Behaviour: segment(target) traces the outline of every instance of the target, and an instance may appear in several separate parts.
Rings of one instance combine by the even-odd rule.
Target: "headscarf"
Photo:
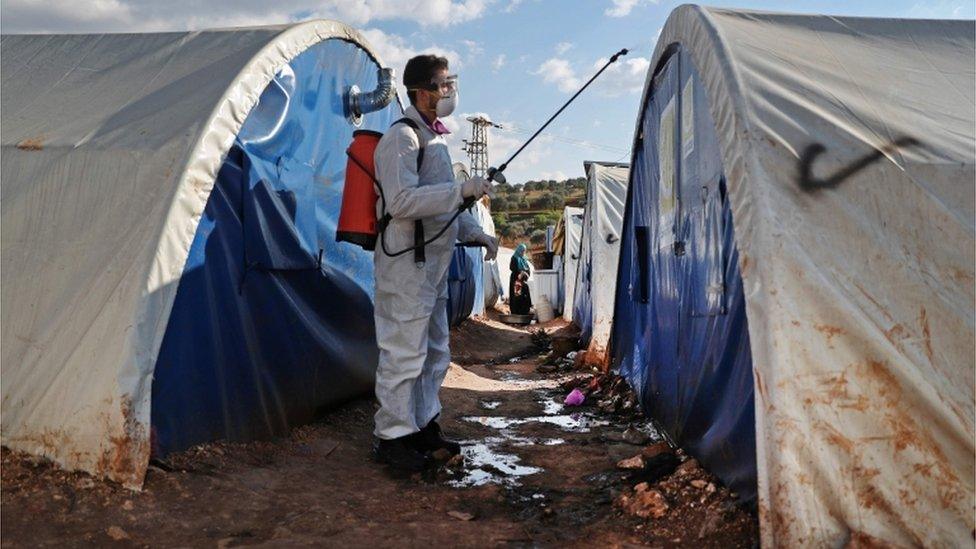
[[[527,250],[525,243],[519,243],[515,250],[514,256],[518,270],[528,272],[530,271],[530,265],[528,261],[524,256],[524,252]]]

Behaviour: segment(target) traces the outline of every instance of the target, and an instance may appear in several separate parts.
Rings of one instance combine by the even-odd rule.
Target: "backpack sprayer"
[[[391,218],[386,211],[386,202],[382,187],[375,176],[374,153],[382,134],[376,131],[358,130],[353,133],[353,142],[347,150],[348,158],[342,202],[335,240],[349,242],[360,246],[367,250],[374,250],[378,237],[384,254],[393,257],[413,251],[422,257],[424,247],[442,236],[462,212],[473,206],[477,199],[468,197],[445,225],[432,238],[424,239],[422,223],[416,220],[415,245],[392,253],[387,249],[383,233]],[[615,54],[567,101],[504,162],[496,168],[490,168],[487,173],[487,181],[505,183],[504,171],[512,161],[596,79],[612,64],[629,51],[626,47]],[[378,220],[376,214],[376,202],[382,200],[384,215]],[[418,172],[423,155],[422,147],[418,159]],[[405,118],[394,123],[406,122]]]

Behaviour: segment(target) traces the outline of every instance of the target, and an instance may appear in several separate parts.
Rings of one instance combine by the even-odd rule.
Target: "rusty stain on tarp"
[[[918,494],[931,490],[943,509],[964,505],[969,495],[929,427],[920,425],[919,416],[905,405],[911,399],[888,363],[880,360],[869,360],[850,365],[842,371],[825,374],[803,390],[809,416],[808,420],[778,416],[775,431],[786,434],[775,441],[782,453],[807,446],[797,446],[794,437],[806,439],[806,444],[822,443],[837,449],[841,473],[831,480],[853,493],[858,508],[843,510],[860,514],[869,510],[896,521],[903,515],[894,508],[915,507],[928,500],[917,498]],[[775,539],[792,539],[797,518],[791,504],[796,496],[786,482],[779,480],[769,489],[770,500],[761,500],[759,510],[763,523],[771,525]],[[882,429],[871,436],[853,437],[841,432],[831,420],[841,408],[869,416],[878,421]],[[900,486],[892,490],[889,477],[900,473],[894,470],[883,474],[874,464],[878,451],[893,453],[902,464]],[[860,519],[846,514],[836,519],[851,529],[859,528]],[[851,546],[864,547],[871,536],[862,533]],[[770,462],[770,468],[784,468],[784,463]],[[761,377],[757,375],[757,391],[763,392]],[[899,528],[906,534],[914,536],[911,528]],[[809,420],[810,431],[798,427]],[[771,479],[783,479],[783,475],[772,474]],[[802,453],[789,459],[804,459]]]
[[[43,150],[43,140],[41,136],[36,137],[24,139],[16,144],[16,148],[27,151],[38,151]]]
[[[102,445],[102,449],[94,452],[84,452],[70,449],[78,446],[75,442],[76,437],[60,430],[45,430],[41,432],[12,438],[13,448],[22,447],[29,452],[49,458],[68,470],[83,470],[95,476],[109,479],[132,489],[141,489],[149,459],[149,439],[145,428],[137,420],[135,407],[128,395],[124,395],[119,406],[122,424],[118,425],[118,417],[106,412],[102,414],[102,421],[108,423],[106,431],[118,434],[109,436],[108,445]],[[111,407],[113,399],[105,399],[106,403]]]

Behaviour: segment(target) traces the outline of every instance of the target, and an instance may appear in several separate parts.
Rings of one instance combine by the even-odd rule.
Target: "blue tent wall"
[[[483,278],[483,248],[455,246],[448,274],[448,318],[451,326],[457,326],[471,315],[476,313],[476,302],[480,299],[482,312],[484,308]]]
[[[189,252],[156,365],[152,396],[153,451],[163,454],[213,439],[245,440],[284,433],[290,424],[310,420],[318,408],[370,391],[377,359],[372,312],[372,254],[349,244],[335,242],[335,227],[341,200],[346,159],[344,152],[355,128],[344,117],[342,96],[352,83],[369,90],[375,88],[377,64],[358,45],[334,38],[317,44],[295,58],[266,89],[244,125],[220,171]],[[397,102],[366,117],[363,127],[383,131],[401,114]]]
[[[752,365],[741,276],[738,267],[731,212],[724,184],[721,154],[706,95],[689,56],[675,46],[673,54],[655,77],[642,112],[642,138],[636,142],[624,223],[612,342],[615,363],[638,391],[644,410],[657,420],[672,438],[696,457],[746,501],[756,500],[756,457]],[[662,135],[662,120],[673,117],[672,135]],[[669,163],[674,168],[673,193],[666,183]],[[671,162],[662,162],[658,152],[671,156]],[[670,199],[676,199],[672,215],[668,215]]]

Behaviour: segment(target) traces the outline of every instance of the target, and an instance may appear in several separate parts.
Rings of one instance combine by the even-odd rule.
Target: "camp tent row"
[[[612,341],[613,362],[638,391],[644,408],[672,437],[744,498],[758,503],[763,546],[836,546],[861,543],[906,546],[970,546],[974,524],[974,190],[976,74],[976,25],[971,21],[923,21],[772,14],[683,6],[673,11],[656,43],[636,125],[629,190],[623,224]]]
[[[318,408],[370,391],[377,357],[372,315],[372,255],[353,245],[335,242],[335,226],[342,192],[346,149],[356,128],[344,100],[353,85],[367,91],[378,87],[380,62],[358,32],[338,22],[314,21],[295,25],[183,33],[2,36],[2,343],[2,443],[9,447],[48,457],[67,468],[85,470],[136,487],[141,486],[151,452],[164,453],[216,438],[242,440],[285,432],[289,425],[310,419]],[[383,131],[403,112],[396,101],[363,116],[359,127]]]

